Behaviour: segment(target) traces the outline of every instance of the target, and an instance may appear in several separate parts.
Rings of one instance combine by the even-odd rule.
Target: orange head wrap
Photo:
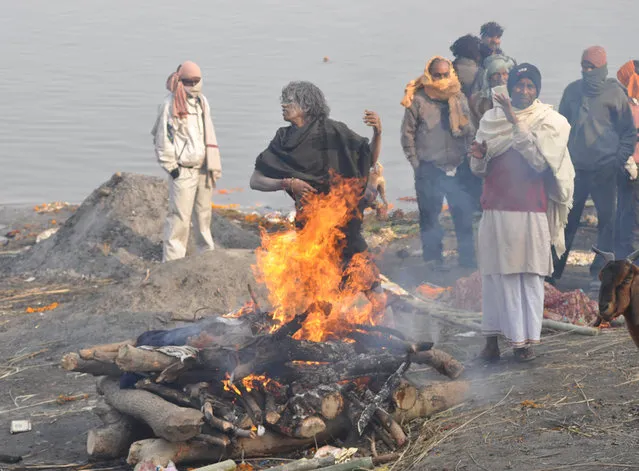
[[[617,77],[620,82],[627,88],[629,97],[636,99],[639,99],[639,75],[636,70],[635,64],[633,60],[630,60],[621,67],[617,73]]]
[[[440,56],[435,56],[427,62],[423,75],[415,79],[408,83],[405,89],[405,95],[401,103],[406,108],[411,106],[415,94],[419,89],[423,89],[427,96],[433,100],[444,101],[448,101],[449,107],[451,129],[454,135],[461,135],[461,128],[468,124],[469,119],[463,111],[461,100],[463,95],[461,93],[461,84],[450,60]],[[450,74],[448,78],[438,80],[434,80],[430,72],[430,67],[436,61],[443,61],[449,64],[450,70]]]

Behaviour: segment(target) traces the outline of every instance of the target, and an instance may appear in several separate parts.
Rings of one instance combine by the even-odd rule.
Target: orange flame
[[[274,307],[273,318],[278,324],[273,330],[290,321],[297,315],[307,311],[311,311],[295,337],[318,342],[342,337],[349,332],[352,324],[377,325],[383,316],[386,299],[384,295],[364,295],[377,278],[377,269],[366,253],[356,254],[345,269],[342,253],[346,243],[344,231],[340,230],[354,216],[361,193],[361,183],[354,179],[335,179],[335,184],[329,194],[313,194],[307,197],[303,210],[297,217],[305,223],[301,229],[274,233],[262,232],[262,245],[257,251],[257,263],[254,268],[257,279],[265,284],[268,291],[270,304]],[[331,305],[327,313],[321,306]]]
[[[224,390],[227,391],[231,392],[231,391],[236,393],[237,395],[242,396],[242,394],[240,390],[230,381],[230,376],[228,372],[225,374],[225,378],[226,379],[222,380]]]
[[[263,375],[256,375],[252,374],[242,379],[243,385],[247,392],[250,392],[258,387],[257,385],[260,384],[266,389],[270,387],[275,387],[280,388],[281,384],[274,380]]]
[[[294,360],[291,362],[295,365],[310,366],[317,366],[324,365],[328,364],[328,362],[310,361],[306,361]]]
[[[256,306],[253,301],[250,301],[245,304],[239,309],[235,311],[223,315],[220,317],[229,318],[238,318],[250,313],[255,312]]]

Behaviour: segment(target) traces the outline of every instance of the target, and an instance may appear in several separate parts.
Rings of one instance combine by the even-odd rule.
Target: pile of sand
[[[54,236],[44,241],[11,262],[10,274],[32,274],[36,276],[75,276],[122,279],[135,274],[144,273],[161,260],[163,227],[168,205],[168,185],[164,179],[142,175],[126,173],[117,173],[108,181],[95,190],[82,204],[74,215],[70,217]],[[252,249],[259,247],[259,234],[242,229],[234,222],[214,213],[212,228],[217,247]]]
[[[263,286],[256,283],[251,266],[255,263],[255,255],[252,250],[240,249],[214,250],[213,251],[165,264],[159,264],[150,270],[149,275],[136,279],[132,278],[105,291],[96,303],[102,309],[112,310],[125,309],[131,312],[149,312],[166,313],[171,320],[192,320],[196,317],[203,317],[228,313],[240,307],[251,299],[248,287],[249,283],[256,294],[261,305],[266,306],[266,298]]]

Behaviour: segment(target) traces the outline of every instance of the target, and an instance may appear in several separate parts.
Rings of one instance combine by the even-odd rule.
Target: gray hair
[[[299,105],[306,116],[313,118],[329,118],[330,110],[323,93],[317,86],[310,82],[304,81],[292,81],[282,89],[281,100],[282,103],[289,102],[294,102]]]

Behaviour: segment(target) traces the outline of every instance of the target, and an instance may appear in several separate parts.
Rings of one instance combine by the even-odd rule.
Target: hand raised
[[[375,133],[382,133],[382,128],[381,119],[377,113],[373,111],[365,110],[363,120],[366,125],[374,128]]]
[[[497,102],[502,108],[507,119],[510,123],[515,124],[517,121],[512,104],[510,97],[503,94],[498,94],[494,97]]]
[[[469,151],[469,155],[473,158],[479,159],[483,159],[487,152],[487,145],[485,142],[481,142],[473,141]]]

